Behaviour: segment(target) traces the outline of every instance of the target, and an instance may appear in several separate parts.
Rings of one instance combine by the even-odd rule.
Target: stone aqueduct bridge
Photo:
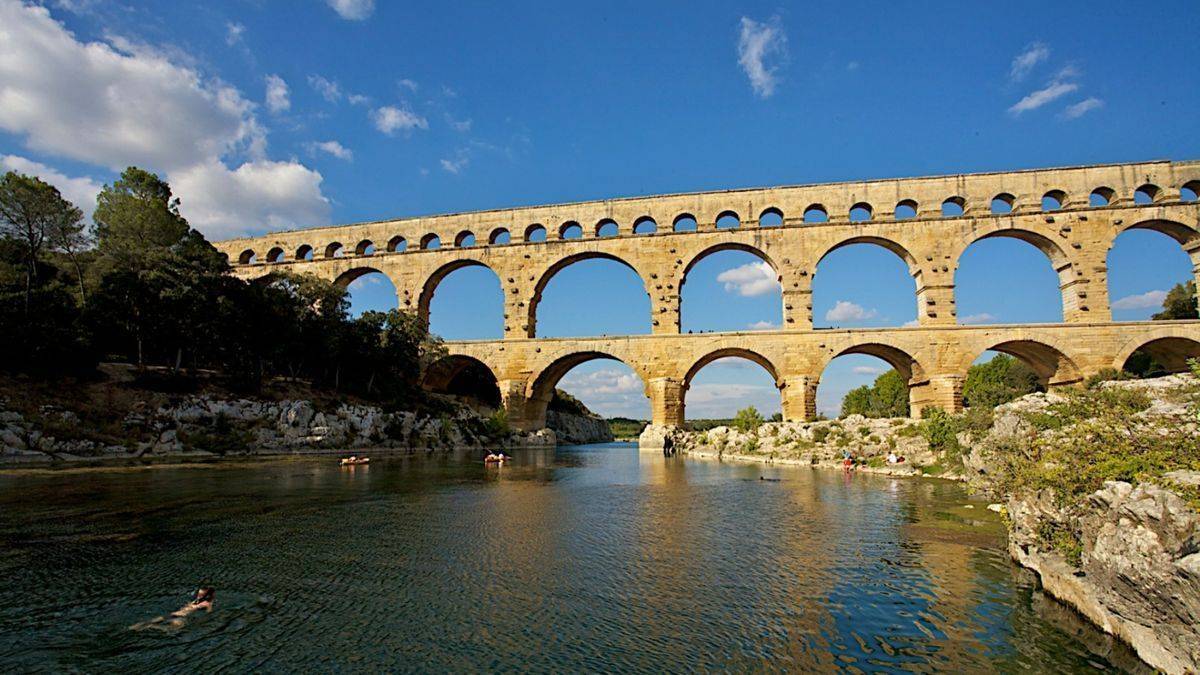
[[[487,266],[498,275],[504,295],[504,340],[447,342],[451,356],[427,369],[426,386],[447,389],[466,371],[484,365],[496,380],[513,425],[527,429],[541,428],[555,384],[571,368],[589,359],[611,357],[623,361],[643,378],[657,424],[682,424],[687,387],[696,371],[718,357],[743,356],[763,365],[779,385],[786,420],[814,417],[816,385],[826,364],[838,355],[857,353],[881,357],[908,378],[914,415],[927,405],[958,411],[964,375],[974,359],[987,348],[1009,353],[1028,362],[1048,386],[1069,384],[1107,367],[1120,368],[1132,352],[1142,348],[1172,370],[1184,369],[1187,357],[1200,354],[1200,321],[1113,323],[1110,312],[1106,259],[1116,237],[1127,229],[1153,229],[1177,240],[1190,257],[1200,277],[1200,205],[1181,196],[1200,191],[1200,162],[1156,162],[667,195],[465,213],[284,232],[217,243],[243,278],[259,278],[283,271],[313,274],[347,284],[365,273],[381,271],[395,284],[401,308],[415,309],[426,317],[439,281],[463,266]],[[957,326],[954,281],[959,258],[972,242],[995,237],[1016,238],[1045,253],[1059,277],[1064,320],[1063,324]],[[818,263],[833,250],[859,242],[879,245],[901,257],[915,281],[918,325],[910,328],[813,330],[811,293]],[[619,261],[638,273],[651,300],[652,335],[563,339],[536,338],[538,301],[549,280],[565,266],[593,257]],[[692,265],[709,254],[729,249],[751,252],[771,264],[782,288],[783,324],[779,331],[680,334],[680,294]],[[804,214],[823,214],[826,222],[812,223]],[[992,203],[1005,204],[1012,210],[997,215]]]

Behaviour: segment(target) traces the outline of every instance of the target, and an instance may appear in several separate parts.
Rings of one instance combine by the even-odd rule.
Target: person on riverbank
[[[179,609],[167,616],[161,616],[146,622],[141,622],[132,626],[132,630],[143,630],[151,628],[164,629],[180,628],[186,623],[185,619],[192,614],[200,611],[211,612],[215,601],[215,589],[211,587],[201,587],[196,592],[193,600]]]
[[[843,467],[845,471],[849,471],[853,470],[854,466],[854,461],[852,453],[849,449],[843,449]]]
[[[494,453],[489,453],[485,458],[485,463],[503,463],[512,458],[499,451]]]

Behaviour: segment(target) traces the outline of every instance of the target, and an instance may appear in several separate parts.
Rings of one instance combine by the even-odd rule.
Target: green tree
[[[746,408],[739,410],[732,422],[733,427],[744,432],[749,432],[755,430],[764,423],[764,419],[754,405]]]
[[[872,385],[859,387],[847,393],[842,402],[842,416],[856,414],[871,418],[894,417],[904,417],[909,415],[908,385],[897,370],[891,369],[877,378]]]
[[[44,249],[83,229],[83,216],[81,211],[63,198],[57,189],[37,178],[10,171],[0,178],[0,235],[16,242],[22,253],[24,272],[24,313],[28,316],[33,290],[38,283],[39,267]]]
[[[1024,362],[1005,354],[998,354],[987,362],[971,366],[963,386],[963,397],[964,405],[970,407],[992,408],[1025,395],[1042,389],[1039,378],[1035,372]]]
[[[1197,308],[1196,291],[1196,285],[1194,280],[1190,280],[1185,283],[1178,284],[1170,290],[1164,300],[1162,311],[1152,315],[1152,320],[1200,319],[1200,313]]]

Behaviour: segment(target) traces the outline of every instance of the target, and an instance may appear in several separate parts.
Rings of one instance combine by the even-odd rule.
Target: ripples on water
[[[677,459],[616,444],[518,453],[514,465],[486,468],[473,457],[374,458],[371,465],[341,469],[329,458],[165,468],[0,474],[0,663],[10,670],[419,670],[650,671],[673,670],[1017,671],[1143,670],[1130,653],[1033,589],[1033,578],[1013,567],[1006,556],[1001,523],[953,483]],[[217,587],[216,609],[175,631],[131,631],[129,625],[176,610],[202,582]]]

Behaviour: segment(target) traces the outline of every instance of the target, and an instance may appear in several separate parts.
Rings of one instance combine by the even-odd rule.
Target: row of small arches
[[[302,245],[294,252],[294,261],[312,260],[317,257],[332,258],[345,257],[348,249],[340,242],[331,242],[320,255],[311,245]],[[1155,184],[1146,183],[1133,192],[1133,202],[1140,205],[1151,204],[1161,200],[1165,192]],[[1000,193],[991,199],[990,212],[999,216],[1011,212],[1018,206],[1016,197],[1008,193]],[[1043,194],[1040,207],[1044,213],[1062,209],[1067,202],[1067,193],[1056,189]],[[945,217],[961,216],[966,212],[968,204],[961,196],[951,196],[941,204],[941,214]],[[1103,207],[1111,204],[1117,193],[1112,189],[1101,185],[1089,194],[1089,207]],[[770,207],[759,213],[758,227],[775,227],[784,225],[784,214],[779,208]],[[850,208],[848,215],[850,222],[866,222],[874,219],[874,209],[868,202],[858,202]],[[829,213],[823,204],[813,203],[803,211],[803,223],[828,223]],[[560,240],[582,239],[584,235],[583,226],[576,221],[566,221],[559,226],[557,234]],[[893,213],[896,220],[916,218],[919,205],[915,200],[906,199],[897,203]],[[614,237],[620,234],[619,224],[606,217],[595,224],[593,231],[596,238]],[[735,229],[742,224],[737,212],[727,210],[718,214],[714,221],[716,229]],[[674,219],[671,227],[674,232],[695,231],[698,227],[695,215],[683,212]],[[654,234],[658,229],[658,223],[650,216],[644,216],[632,222],[633,235]],[[546,227],[538,222],[527,227],[522,240],[529,242],[545,242],[549,236]],[[1196,201],[1200,192],[1200,180],[1193,180],[1180,187],[1180,201]],[[505,227],[493,229],[488,238],[488,245],[503,245],[511,243],[511,232]],[[454,248],[469,248],[477,245],[475,233],[465,229],[455,237]],[[438,235],[429,232],[418,242],[421,250],[439,249],[443,243]],[[409,243],[403,236],[395,236],[387,242],[386,252],[395,253],[406,251]],[[359,256],[374,255],[377,250],[374,241],[364,239],[355,246],[353,254]],[[267,252],[266,263],[287,262],[287,253],[279,246]],[[250,248],[240,254],[238,264],[252,264],[258,262],[256,253]]]

